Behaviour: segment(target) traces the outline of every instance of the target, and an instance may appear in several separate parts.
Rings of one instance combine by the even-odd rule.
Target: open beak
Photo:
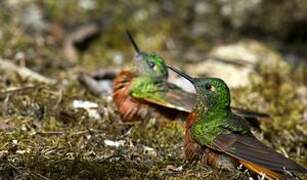
[[[194,84],[194,79],[193,78],[182,71],[169,65],[167,65],[168,68],[175,72],[189,81],[193,84]]]

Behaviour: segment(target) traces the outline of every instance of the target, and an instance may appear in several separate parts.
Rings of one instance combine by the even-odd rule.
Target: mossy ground
[[[167,57],[175,58],[181,54],[171,55],[163,52],[163,39],[173,42],[176,37],[172,35],[175,31],[181,35],[180,39],[196,47],[206,47],[211,44],[189,39],[187,35],[179,31],[177,19],[185,19],[178,15],[172,15],[169,19],[161,18],[156,11],[156,5],[153,1],[145,6],[140,2],[135,4],[133,8],[124,3],[113,9],[113,17],[117,24],[103,33],[86,51],[79,54],[79,61],[74,64],[64,59],[60,45],[47,41],[48,37],[38,33],[31,33],[31,29],[22,25],[18,20],[18,12],[29,4],[24,3],[14,6],[6,2],[0,9],[0,21],[2,25],[0,45],[0,56],[11,60],[18,64],[25,64],[29,68],[43,75],[58,80],[56,85],[47,85],[24,78],[16,73],[0,70],[0,179],[120,179],[195,179],[199,178],[210,179],[246,179],[250,176],[248,172],[220,172],[210,168],[205,168],[198,164],[185,164],[183,150],[183,135],[182,122],[169,122],[162,128],[155,128],[154,122],[147,125],[137,123],[133,124],[122,124],[116,112],[113,104],[108,97],[97,98],[87,92],[77,81],[77,76],[81,70],[92,71],[99,67],[105,67],[114,65],[112,58],[116,52],[125,52],[124,59],[128,61],[132,56],[131,47],[127,45],[126,38],[123,32],[127,27],[139,32],[159,32],[155,34],[150,34],[151,42],[145,42],[145,38],[135,34],[143,48],[161,51]],[[287,65],[287,70],[271,69],[259,65],[258,73],[261,78],[253,79],[252,86],[232,90],[233,103],[239,106],[269,112],[274,122],[264,122],[261,127],[263,131],[258,137],[264,137],[264,142],[298,162],[307,166],[307,78],[306,64],[296,68]],[[99,1],[94,11],[86,11],[79,7],[72,1],[58,3],[50,0],[43,3],[36,3],[43,11],[48,20],[59,23],[72,24],[78,22],[85,22],[92,17],[100,14],[102,9],[108,9],[112,7],[109,1]],[[93,119],[84,109],[76,109],[71,106],[74,100],[85,100],[99,104],[100,119]],[[120,141],[124,143],[117,147],[107,145],[104,140]],[[177,10],[185,13],[186,1],[180,1]],[[145,13],[146,19],[139,19],[139,13]],[[130,15],[130,11],[126,10],[127,6],[135,12]],[[17,14],[14,16],[9,15],[13,10]],[[150,22],[146,21],[155,17],[155,21]],[[161,13],[170,13],[166,10]]]

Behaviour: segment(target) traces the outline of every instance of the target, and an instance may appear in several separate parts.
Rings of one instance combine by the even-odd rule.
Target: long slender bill
[[[130,41],[133,46],[135,50],[139,55],[140,51],[140,50],[135,41],[130,32],[127,30],[126,32]]]
[[[193,78],[182,71],[169,65],[167,65],[168,68],[175,72],[189,81],[193,84],[194,84],[194,79]]]

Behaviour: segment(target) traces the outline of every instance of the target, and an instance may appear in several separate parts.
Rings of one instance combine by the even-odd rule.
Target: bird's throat
[[[196,103],[196,104],[193,110],[193,113],[197,114],[197,118],[198,116],[201,120],[205,120],[214,119],[221,116],[226,116],[231,110],[230,111],[230,106],[223,106],[219,104],[212,104],[204,102],[200,103]]]

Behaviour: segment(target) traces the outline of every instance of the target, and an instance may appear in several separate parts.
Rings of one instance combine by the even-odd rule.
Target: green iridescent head
[[[163,59],[158,55],[154,53],[145,53],[141,52],[136,55],[136,61],[138,69],[138,72],[141,74],[151,75],[157,77],[155,76],[167,77],[168,75],[167,67]]]
[[[128,36],[130,41],[134,47],[135,51],[137,52],[136,59],[136,66],[139,73],[139,74],[143,75],[147,75],[156,77],[165,78],[167,79],[168,77],[168,69],[166,64],[163,58],[159,56],[159,55],[155,53],[151,53],[141,52],[134,40],[131,34],[127,31]]]
[[[194,86],[196,91],[197,97],[197,103],[205,103],[208,107],[209,108],[226,108],[230,106],[230,92],[228,87],[224,81],[218,78],[193,78],[179,70],[174,68],[170,66],[168,66],[169,68],[178,74],[191,82]]]

